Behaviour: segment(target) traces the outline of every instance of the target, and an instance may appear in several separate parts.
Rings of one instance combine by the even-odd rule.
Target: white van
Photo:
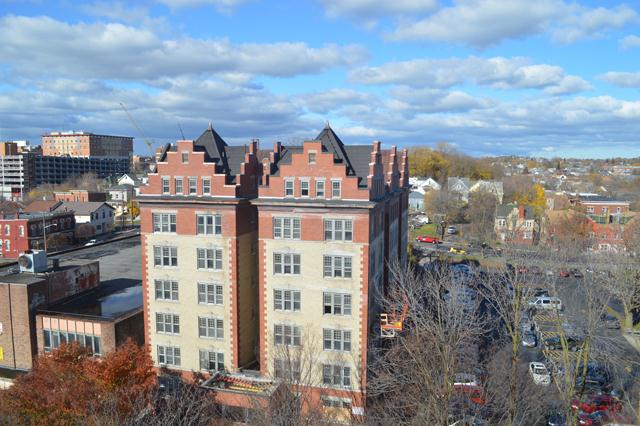
[[[536,309],[551,310],[555,310],[562,311],[562,303],[560,299],[556,297],[541,296],[529,301],[529,306],[535,307]]]

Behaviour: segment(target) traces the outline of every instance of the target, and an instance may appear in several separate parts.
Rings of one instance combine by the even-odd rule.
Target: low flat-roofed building
[[[76,341],[92,350],[95,355],[102,355],[114,350],[130,337],[138,344],[144,345],[142,295],[142,287],[138,281],[123,279],[104,283],[96,288],[76,295],[38,311],[36,316],[37,346],[39,354],[49,352],[62,344]]]

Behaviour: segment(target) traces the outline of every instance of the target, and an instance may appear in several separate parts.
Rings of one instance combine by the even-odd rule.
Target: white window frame
[[[349,279],[353,278],[353,263],[352,256],[332,255],[323,255],[323,278],[338,278]]]
[[[154,280],[155,294],[155,300],[164,301],[179,301],[179,286],[178,281],[173,280],[161,279]]]
[[[273,275],[301,275],[301,255],[296,253],[290,253],[275,252],[273,255]]]
[[[292,381],[300,381],[301,377],[300,360],[284,359],[280,359],[276,358],[274,361],[274,377],[280,379]]]
[[[217,339],[219,340],[224,339],[224,321],[222,318],[213,316],[198,316],[198,334],[199,338],[210,339]]]
[[[334,199],[340,199],[341,197],[341,185],[342,181],[340,180],[331,180],[331,198]],[[338,185],[336,189],[335,184],[339,184]]]
[[[188,194],[191,195],[197,195],[198,179],[197,177],[191,176],[188,179]]]
[[[180,177],[176,176],[175,178],[174,176],[175,193],[178,194],[183,194],[184,192],[184,186],[183,177]]]
[[[154,254],[154,267],[178,267],[177,247],[171,246],[153,246]]]
[[[294,239],[299,240],[301,232],[301,219],[298,217],[273,217],[273,239]]]
[[[274,324],[274,345],[279,346],[294,346],[298,347],[301,346],[301,327],[296,325],[288,324]]]
[[[315,196],[322,199],[326,198],[326,189],[325,180],[316,180],[315,184],[316,192]]]
[[[332,292],[323,292],[323,315],[328,315],[351,316],[352,312],[352,295],[348,293]]]
[[[273,293],[274,297],[274,310],[278,311],[295,312],[299,312],[301,309],[301,293],[299,290],[287,289],[274,289]]]
[[[200,371],[220,371],[225,369],[224,364],[224,353],[222,352],[210,349],[200,349],[199,351]],[[213,365],[214,368],[209,368]]]
[[[310,180],[308,179],[300,179],[300,196],[303,198],[309,198],[310,196]],[[305,188],[306,186],[306,195],[304,194]]]
[[[324,219],[324,240],[327,241],[349,241],[349,242],[353,240],[353,220],[349,219]]]
[[[197,270],[222,270],[223,266],[223,252],[222,248],[218,247],[214,247],[212,248],[197,248],[196,258],[197,262]]]
[[[156,333],[161,334],[180,335],[180,319],[178,314],[162,312],[156,312],[155,316],[156,318]]]
[[[197,286],[198,292],[198,304],[215,305],[223,305],[224,301],[224,288],[222,284],[218,283],[202,282],[198,282]]]
[[[323,350],[327,351],[331,351],[350,352],[352,349],[352,334],[351,330],[323,328]]]
[[[207,177],[203,177],[202,180],[202,191],[203,195],[211,195],[211,178]]]
[[[161,179],[161,186],[162,194],[170,194],[170,177],[168,176],[162,176]]]
[[[284,182],[284,196],[287,198],[291,198],[295,196],[295,180],[293,179],[285,179]]]
[[[177,213],[152,212],[153,233],[176,233],[177,225]]]
[[[196,214],[196,235],[222,235],[222,214],[208,214]]]
[[[351,366],[328,364],[322,364],[322,376],[323,384],[329,386],[333,386],[347,388],[351,387]]]
[[[188,164],[189,160],[189,151],[182,151],[181,154],[181,162],[184,164]]]
[[[180,367],[181,363],[181,355],[180,348],[175,346],[158,345],[157,350],[158,364],[171,366]]]

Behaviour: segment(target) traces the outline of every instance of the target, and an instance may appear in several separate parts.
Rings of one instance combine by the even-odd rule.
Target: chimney
[[[525,217],[525,206],[523,205],[519,205],[519,215],[520,219],[524,219]]]

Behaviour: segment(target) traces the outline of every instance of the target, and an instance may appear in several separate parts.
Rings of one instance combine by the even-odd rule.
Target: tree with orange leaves
[[[48,355],[40,357],[31,372],[17,378],[12,387],[5,391],[0,391],[0,424],[5,419],[18,424],[51,425],[89,424],[89,417],[108,410],[110,416],[127,417],[144,403],[144,399],[154,390],[156,380],[151,359],[146,349],[139,347],[129,339],[123,346],[101,358],[93,357],[87,349],[75,343],[62,346]]]

